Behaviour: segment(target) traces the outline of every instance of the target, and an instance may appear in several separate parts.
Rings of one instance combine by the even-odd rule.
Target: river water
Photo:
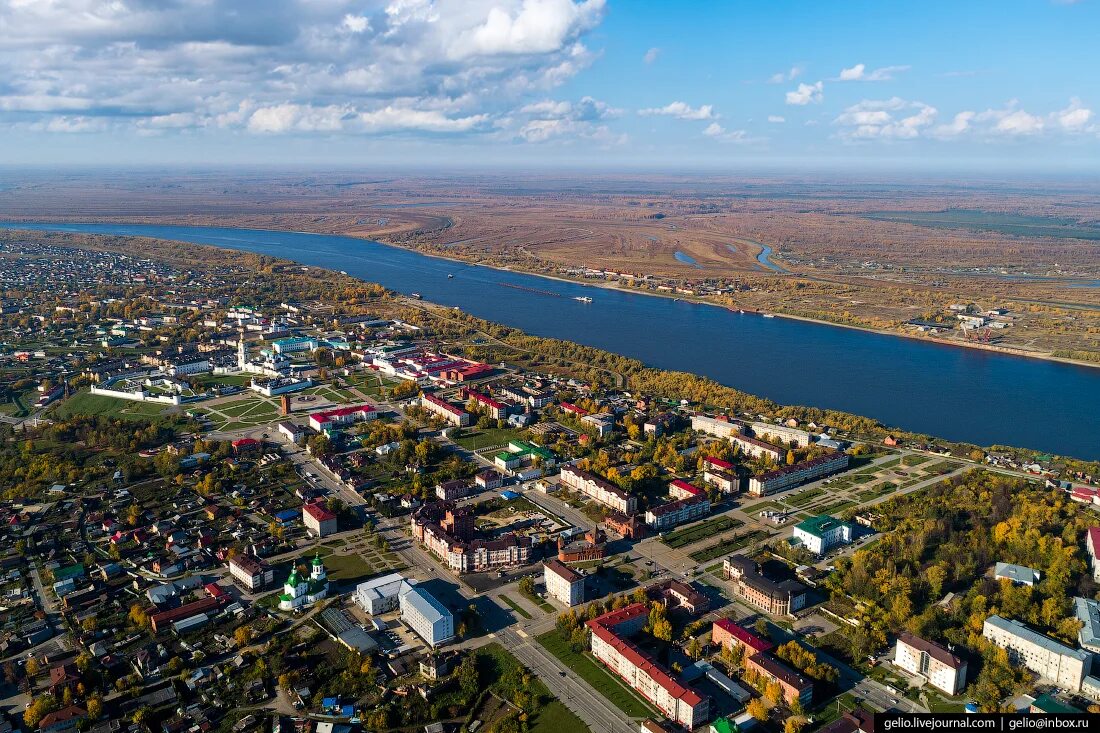
[[[6,227],[154,237],[267,254],[350,274],[407,294],[418,291],[428,301],[459,307],[474,315],[538,335],[575,341],[632,357],[656,367],[694,372],[781,403],[826,407],[874,417],[888,425],[983,445],[998,444],[1021,446],[1091,459],[1100,459],[1100,369],[936,344],[823,324],[731,312],[727,309],[476,266],[423,255],[418,252],[344,236],[222,228],[146,225],[1,224]],[[579,295],[593,298],[591,305],[572,299]]]

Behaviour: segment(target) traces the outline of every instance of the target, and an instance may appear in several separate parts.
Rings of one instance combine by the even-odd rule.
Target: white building
[[[232,578],[238,583],[250,591],[254,591],[262,589],[274,582],[274,571],[254,557],[245,555],[237,555],[229,559],[229,566]]]
[[[319,555],[314,557],[310,567],[310,575],[306,577],[299,575],[296,567],[292,569],[284,586],[284,592],[279,598],[279,609],[286,611],[293,611],[315,603],[327,597],[328,587],[327,572]]]
[[[829,515],[820,515],[808,518],[797,524],[793,531],[793,539],[799,541],[810,552],[821,556],[837,545],[850,543],[852,539],[852,526]]]
[[[582,424],[588,425],[596,430],[599,437],[604,437],[608,435],[613,431],[615,423],[614,415],[605,413],[585,415],[581,419]]]
[[[173,361],[167,365],[167,373],[175,377],[211,372],[212,366],[208,359],[203,358],[201,359],[181,360]]]
[[[357,585],[354,596],[355,602],[366,612],[372,615],[377,615],[393,611],[399,607],[399,599],[401,594],[410,590],[417,581],[405,578],[399,573],[392,573],[363,582]]]
[[[702,432],[720,438],[729,438],[742,432],[742,424],[740,423],[709,417],[702,415],[696,415],[691,417],[691,429],[695,431]]]
[[[729,441],[740,448],[745,454],[757,458],[764,457],[768,457],[777,463],[785,457],[786,450],[777,446],[759,439],[745,435],[739,434],[729,436]]]
[[[902,632],[899,636],[896,644],[894,661],[897,666],[909,673],[924,678],[934,687],[950,695],[960,695],[966,685],[967,667],[966,661],[953,654],[947,649],[933,642]]]
[[[703,494],[685,499],[680,499],[658,506],[649,508],[646,512],[645,517],[646,524],[655,530],[661,532],[672,528],[704,517],[709,514],[711,507],[709,499]]]
[[[310,535],[320,538],[337,532],[338,522],[337,516],[319,502],[312,502],[302,505],[302,518],[307,531]]]
[[[769,436],[784,443],[795,443],[800,447],[808,447],[814,439],[813,435],[806,431],[782,425],[764,422],[755,422],[750,425],[754,435],[762,438]]]
[[[445,420],[451,424],[457,426],[468,426],[471,421],[470,415],[466,411],[455,406],[446,401],[431,394],[423,393],[420,399],[420,406]]]
[[[307,433],[303,427],[289,421],[280,421],[277,428],[280,434],[284,435],[289,441],[296,443]]]
[[[637,512],[637,498],[606,480],[596,475],[578,468],[572,465],[568,465],[561,468],[560,479],[561,485],[585,495],[594,500],[623,514],[633,514]]]
[[[309,414],[309,423],[311,428],[318,432],[353,424],[358,422],[374,420],[378,413],[372,405],[358,405],[356,406],[343,407],[321,412]]]
[[[1089,555],[1089,560],[1094,581],[1100,582],[1100,527],[1090,527],[1086,537],[1086,542]]]
[[[578,605],[584,601],[584,576],[556,559],[547,559],[544,563],[544,579],[548,595],[569,607]]]
[[[1082,650],[1072,648],[1040,634],[1018,621],[991,614],[984,623],[983,636],[998,646],[1007,650],[1011,663],[1021,665],[1034,672],[1043,680],[1054,684],[1074,693],[1080,690],[1084,677],[1088,674],[1091,663],[1091,654]]]
[[[1033,586],[1039,582],[1042,574],[1030,567],[1000,562],[996,562],[994,569],[994,580],[1008,580],[1016,585]]]
[[[670,719],[691,730],[707,720],[711,713],[709,699],[676,679],[643,650],[630,641],[629,637],[641,630],[648,621],[648,605],[636,603],[619,610],[612,611],[585,623],[591,631],[591,653],[632,688],[653,704]]]
[[[750,478],[749,485],[749,494],[753,496],[764,496],[779,492],[845,469],[849,462],[848,454],[838,451],[770,471]]]
[[[455,635],[453,616],[447,608],[423,588],[413,586],[406,592],[399,595],[399,604],[403,620],[423,639],[432,647],[437,646],[453,639]]]

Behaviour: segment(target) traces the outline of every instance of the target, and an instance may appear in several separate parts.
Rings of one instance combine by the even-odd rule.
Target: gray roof
[[[432,595],[422,588],[415,586],[402,595],[403,602],[413,607],[423,618],[432,623],[452,617],[450,611]]]
[[[994,571],[994,575],[996,579],[1007,578],[1013,582],[1031,585],[1039,581],[1041,575],[1036,571],[1029,567],[1000,562],[997,562]]]
[[[1019,621],[1012,619],[1006,619],[997,615],[992,615],[987,618],[985,623],[1043,648],[1053,653],[1073,657],[1082,662],[1086,662],[1091,655],[1086,651],[1079,649],[1074,649],[1062,643],[1049,638],[1033,630]]]
[[[410,586],[415,584],[415,580],[408,581],[399,573],[393,573],[377,577],[359,584],[356,588],[356,593],[372,598],[382,598],[396,596],[403,590],[402,585],[406,583]]]
[[[1084,624],[1079,633],[1079,643],[1085,647],[1100,648],[1100,603],[1094,600],[1081,597],[1076,597],[1075,602],[1076,617]]]

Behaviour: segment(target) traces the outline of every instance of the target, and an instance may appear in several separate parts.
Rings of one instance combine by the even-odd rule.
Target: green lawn
[[[839,502],[816,508],[815,511],[819,514],[837,514],[847,509],[857,505],[857,502],[851,501],[839,501]]]
[[[532,719],[528,721],[528,733],[553,733],[574,732],[581,733],[591,730],[559,700],[555,699],[542,706]]]
[[[531,614],[524,609],[512,599],[502,593],[499,598],[504,602],[516,613],[526,619],[530,619],[532,618]]]
[[[510,429],[485,429],[474,428],[465,430],[463,434],[453,441],[467,450],[478,451],[493,446],[505,445],[511,440],[518,437],[517,431]]]
[[[744,523],[727,516],[720,516],[670,532],[665,534],[661,541],[668,546],[674,548],[681,548],[723,532],[737,527]]]
[[[147,420],[158,422],[167,422],[173,420],[173,416],[163,414],[171,406],[160,403],[150,403],[120,399],[101,395],[94,395],[86,391],[82,391],[60,402],[48,412],[51,417],[62,419],[78,414],[114,417],[122,419]]]
[[[628,688],[587,654],[574,652],[567,642],[555,631],[550,631],[535,638],[543,647],[576,673],[588,684],[626,714],[632,717],[646,717],[653,714],[654,709],[634,692]]]
[[[697,562],[707,562],[739,550],[769,536],[769,533],[763,530],[755,530],[739,534],[726,541],[720,541],[704,549],[691,553],[690,557]]]
[[[800,493],[791,495],[784,498],[785,503],[793,507],[801,507],[809,503],[815,499],[825,494],[825,490],[819,488],[815,489],[805,490]]]
[[[330,555],[323,558],[329,580],[351,582],[360,581],[379,571],[373,565],[357,555]]]

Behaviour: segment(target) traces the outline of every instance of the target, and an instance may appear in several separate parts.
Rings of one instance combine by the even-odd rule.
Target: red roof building
[[[697,496],[702,496],[706,493],[702,489],[692,484],[682,480],[676,479],[669,484],[669,494],[677,499],[686,499]]]
[[[630,641],[627,637],[639,631],[648,620],[647,604],[637,603],[618,610],[612,611],[587,622],[592,634],[592,652],[598,659],[674,721],[691,730],[709,718],[710,714],[709,700],[694,690],[681,684],[666,671],[651,657]]]
[[[771,642],[759,637],[728,619],[720,619],[713,622],[711,640],[715,643],[721,644],[726,647],[731,648],[739,646],[744,647],[748,656],[760,652],[770,651],[774,646]]]
[[[337,516],[329,510],[320,502],[311,502],[303,505],[302,510],[303,522],[308,532],[318,537],[323,537],[335,533],[337,529]]]

